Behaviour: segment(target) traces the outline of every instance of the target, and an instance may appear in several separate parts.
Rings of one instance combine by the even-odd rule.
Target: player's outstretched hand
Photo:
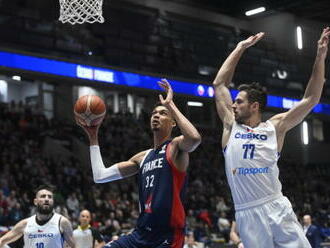
[[[162,95],[160,93],[159,97],[161,104],[165,106],[169,104],[173,99],[173,91],[171,86],[169,82],[165,79],[161,79],[161,81],[158,81],[159,86],[164,89],[167,94],[166,98],[164,99]]]
[[[327,55],[329,40],[330,33],[330,29],[329,27],[325,27],[327,28],[324,28],[320,38],[318,42],[318,46],[317,53],[319,56],[323,56],[326,57]]]
[[[245,49],[250,47],[257,43],[260,40],[264,37],[265,33],[264,32],[260,32],[255,35],[250,36],[250,37],[245,40],[242,41],[238,43],[237,47],[240,47]]]
[[[78,125],[84,130],[87,135],[88,135],[89,139],[92,139],[97,138],[98,133],[101,123],[99,125],[95,126],[88,126],[84,125],[80,122],[78,117],[76,116],[75,115],[75,120],[77,125]]]

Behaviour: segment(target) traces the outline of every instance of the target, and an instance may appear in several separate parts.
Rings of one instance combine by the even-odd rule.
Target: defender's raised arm
[[[228,138],[234,118],[233,110],[232,108],[233,102],[228,87],[231,82],[237,65],[242,55],[247,48],[257,43],[264,35],[264,33],[259,33],[251,37],[238,43],[237,47],[235,48],[225,61],[218,72],[213,84],[215,92],[215,98],[217,110],[219,116],[223,123],[223,131],[222,146],[225,147],[228,140]]]
[[[330,28],[328,27],[322,30],[323,31],[317,45],[317,52],[313,68],[312,73],[307,86],[303,97],[300,102],[287,112],[276,115],[270,119],[274,124],[279,134],[283,134],[300,123],[306,116],[319,102],[321,97],[322,91],[325,81],[325,61],[327,56],[329,40],[330,32]]]

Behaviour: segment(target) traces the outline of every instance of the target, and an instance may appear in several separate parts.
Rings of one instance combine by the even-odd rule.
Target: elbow
[[[320,100],[320,97],[319,97],[315,99],[313,99],[311,103],[312,107],[315,107],[318,103],[319,105]]]
[[[97,183],[95,184],[101,183],[99,179],[94,177],[93,178],[94,183]]]
[[[198,134],[188,137],[185,137],[185,141],[180,144],[180,148],[181,150],[189,153],[194,151],[199,145],[201,142],[201,136]]]
[[[104,183],[104,179],[102,177],[98,175],[93,175],[93,179],[94,183],[98,184],[103,183]]]
[[[195,135],[193,139],[197,146],[200,145],[200,144],[202,140],[202,138],[200,134],[199,133]]]
[[[312,109],[313,108],[320,102],[320,96],[316,96],[314,97],[310,97],[306,99],[308,106],[308,107]]]
[[[213,86],[214,88],[219,87],[224,85],[224,82],[221,80],[217,80],[217,79],[213,81]]]
[[[202,140],[201,135],[198,133],[194,135],[191,137],[191,145],[192,143],[195,150],[200,144]]]
[[[100,179],[94,179],[94,183],[99,184],[106,183],[104,180]]]

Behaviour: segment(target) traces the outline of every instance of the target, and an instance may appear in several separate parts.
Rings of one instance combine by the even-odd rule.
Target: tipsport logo
[[[258,168],[245,168],[239,167],[241,168],[236,168],[232,170],[233,175],[245,175],[243,176],[249,175],[266,174],[270,173],[269,168],[270,167]]]

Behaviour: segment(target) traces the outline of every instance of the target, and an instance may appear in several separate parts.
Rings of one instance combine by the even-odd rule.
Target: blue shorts
[[[118,240],[110,242],[103,247],[106,248],[182,248],[184,244],[184,229],[178,229],[170,231],[156,232],[150,232],[145,230],[141,230],[135,229],[133,232],[127,235],[121,236]]]

